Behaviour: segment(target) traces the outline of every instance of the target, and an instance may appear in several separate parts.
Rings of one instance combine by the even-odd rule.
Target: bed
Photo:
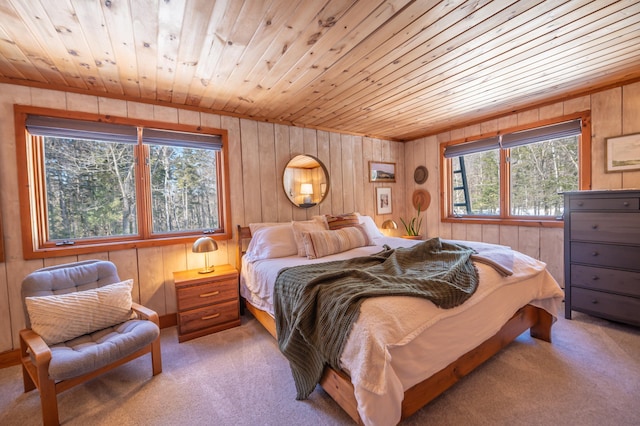
[[[341,369],[326,367],[319,384],[358,424],[375,425],[395,424],[414,413],[495,354],[529,328],[531,336],[551,342],[551,326],[559,310],[564,296],[563,291],[547,270],[545,264],[521,253],[513,251],[512,263],[506,272],[486,261],[475,261],[480,283],[475,292],[465,303],[451,309],[440,309],[427,299],[402,296],[387,296],[368,299],[360,306],[360,315],[353,325],[340,359]],[[323,226],[326,233],[342,228],[328,228],[322,217],[299,223],[304,226],[289,234],[288,224],[252,224],[247,227],[238,227],[238,265],[241,271],[240,290],[247,310],[277,339],[273,294],[275,281],[281,269],[295,266],[372,255],[386,248],[409,247],[423,242],[383,236],[369,217],[356,215],[360,230],[368,237],[368,244],[310,259],[301,255],[300,236],[320,234]],[[498,248],[504,253],[505,247],[473,242],[454,242],[472,247],[475,251]]]

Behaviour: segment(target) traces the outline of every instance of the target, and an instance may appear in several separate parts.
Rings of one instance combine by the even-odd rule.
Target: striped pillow
[[[51,345],[62,342],[127,321],[133,317],[131,292],[134,280],[130,279],[125,281],[108,285],[93,289],[58,295],[26,297],[25,302],[33,331],[40,335],[47,344]]]
[[[306,251],[302,234],[305,232],[320,231],[328,229],[325,220],[320,216],[314,216],[314,218],[310,220],[304,221],[293,221],[292,223],[294,238],[296,241],[298,253],[299,256],[306,256]]]
[[[342,252],[355,248],[370,245],[372,244],[365,231],[360,224],[355,225],[336,230],[305,232],[302,234],[308,259],[315,259]]]
[[[335,230],[353,226],[359,224],[359,220],[358,215],[354,213],[338,215],[326,215],[327,224],[330,230]]]

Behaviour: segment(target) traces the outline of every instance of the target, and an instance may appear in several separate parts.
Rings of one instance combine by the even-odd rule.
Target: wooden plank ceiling
[[[337,0],[0,0],[0,81],[205,109],[262,120],[368,135],[395,140],[409,140],[459,125],[548,100],[555,100],[640,77],[640,1],[593,0],[475,0],[471,1]]]

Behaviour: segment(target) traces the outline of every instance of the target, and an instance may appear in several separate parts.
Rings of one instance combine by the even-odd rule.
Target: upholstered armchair
[[[162,370],[158,317],[157,313],[132,301],[131,294],[132,280],[121,281],[114,264],[108,261],[90,260],[40,269],[30,274],[23,280],[21,290],[27,328],[20,333],[21,359],[25,393],[37,388],[40,393],[43,421],[44,425],[59,425],[57,394],[147,353],[151,353],[152,373],[157,376]]]

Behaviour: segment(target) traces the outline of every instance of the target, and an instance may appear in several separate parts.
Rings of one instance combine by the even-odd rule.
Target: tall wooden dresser
[[[607,190],[605,191],[580,191],[564,193],[564,197],[565,309],[565,318],[570,319],[573,310],[616,321],[640,326],[640,190]]]

